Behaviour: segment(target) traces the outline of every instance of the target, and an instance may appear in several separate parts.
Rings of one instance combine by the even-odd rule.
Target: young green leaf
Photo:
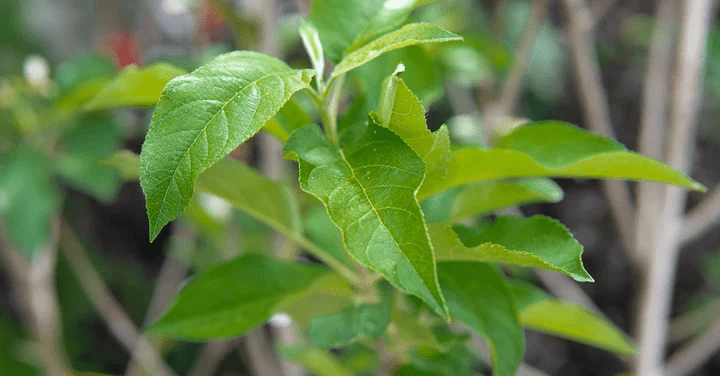
[[[158,102],[163,88],[172,78],[187,73],[182,69],[166,63],[156,63],[140,69],[135,65],[128,66],[118,73],[116,77],[104,85],[94,97],[83,106],[86,111],[93,111],[125,106],[152,106]]]
[[[447,127],[443,126],[435,133],[431,132],[427,127],[425,116],[425,111],[420,100],[414,95],[397,75],[404,70],[404,66],[399,65],[394,74],[386,78],[377,113],[370,113],[376,123],[391,130],[406,142],[425,162],[427,170],[425,179],[436,180],[441,179],[445,172],[451,155],[449,135]]]
[[[0,213],[3,217],[5,226],[10,242],[29,258],[42,249],[42,245],[50,240],[50,223],[52,218],[60,209],[61,200],[50,170],[50,163],[44,153],[20,145],[4,157],[0,164]]]
[[[573,340],[630,357],[636,353],[636,348],[622,331],[606,319],[582,307],[552,298],[539,289],[531,285],[514,280],[511,287],[517,302],[520,321],[523,326],[530,329]]]
[[[463,38],[438,26],[424,23],[415,23],[406,25],[400,29],[384,35],[361,47],[351,52],[340,61],[329,77],[339,76],[374,59],[384,53],[407,46],[425,43],[445,42],[462,40]]]
[[[147,331],[151,333],[163,334],[176,338],[191,340],[206,340],[214,338],[226,338],[238,336],[261,324],[270,317],[277,307],[287,300],[304,293],[317,281],[330,272],[327,268],[293,262],[285,262],[259,255],[247,254],[235,260],[209,268],[186,285],[171,306]]]
[[[332,62],[338,62],[352,46],[357,47],[371,38],[399,26],[404,22],[413,6],[415,0],[314,0],[311,5],[309,19],[317,29],[325,54]]]
[[[523,126],[501,139],[498,148],[486,150],[468,148],[455,152],[444,179],[425,182],[417,196],[421,201],[440,191],[476,181],[520,177],[544,176],[550,177],[589,178],[602,178],[657,181],[698,190],[706,190],[703,186],[673,168],[655,160],[627,150],[621,145],[611,140],[562,122],[539,122]]]
[[[483,214],[488,214],[494,211],[505,207],[535,203],[556,203],[563,199],[564,193],[560,187],[552,180],[545,178],[528,178],[515,181],[484,181],[467,185],[457,193],[452,204],[448,221],[453,222],[458,222],[468,218]]]
[[[116,152],[109,157],[99,162],[100,164],[112,167],[118,170],[122,178],[129,181],[136,180],[140,177],[140,157],[132,151],[124,149]]]
[[[314,72],[310,70],[293,70],[280,60],[256,52],[237,51],[222,55],[187,75],[176,77],[167,84],[153,115],[148,133],[141,154],[141,184],[146,197],[147,212],[150,224],[150,239],[154,239],[164,225],[178,216],[186,206],[192,195],[194,182],[199,174],[257,132],[283,105],[296,92],[308,86]]]
[[[485,263],[470,263],[462,262],[438,262],[438,269],[439,280],[452,316],[462,321],[485,337],[491,348],[493,363],[493,376],[510,376],[515,374],[524,354],[524,336],[518,320],[514,302],[510,291],[507,287],[503,278],[493,266]]]
[[[325,60],[319,35],[318,34],[318,30],[311,24],[307,22],[302,22],[299,31],[302,42],[310,58],[312,66],[315,70],[315,76],[319,83],[323,79],[324,75]]]
[[[450,225],[440,224],[429,225],[429,230],[438,261],[474,261],[504,263],[551,270],[564,273],[579,281],[594,281],[582,266],[581,257],[583,248],[560,222],[544,216],[535,216],[528,218],[501,216],[488,228],[461,240]]]
[[[418,203],[414,196],[425,174],[424,162],[397,136],[385,129],[371,124],[366,133],[366,139],[342,149],[337,148],[326,139],[319,127],[314,125],[303,127],[292,134],[286,145],[286,152],[296,154],[300,162],[300,184],[302,189],[318,197],[326,206],[333,222],[341,229],[346,249],[360,263],[378,272],[403,291],[420,297],[441,316],[446,317],[446,309],[437,281],[433,251]]]

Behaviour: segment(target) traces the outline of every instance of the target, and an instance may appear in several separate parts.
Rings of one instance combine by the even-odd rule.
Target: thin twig
[[[102,280],[85,253],[79,240],[69,224],[63,220],[61,226],[61,243],[64,254],[78,281],[96,310],[104,320],[110,331],[117,340],[129,353],[133,353],[136,347],[140,347],[137,358],[147,373],[153,375],[165,375],[170,376],[175,374],[164,362],[153,346],[149,344],[147,340],[140,336],[139,332],[130,318]]]
[[[683,376],[689,374],[699,367],[720,349],[720,317],[718,317],[708,329],[701,335],[686,345],[671,356],[666,364],[665,376]]]
[[[642,115],[639,133],[638,151],[643,154],[656,159],[662,159],[667,115],[667,108],[673,45],[675,24],[677,13],[675,0],[661,0],[657,6],[657,21],[653,34],[648,59],[648,71],[643,96]],[[652,251],[651,244],[654,237],[654,232],[659,230],[657,222],[657,212],[660,205],[663,187],[660,183],[640,182],[637,186],[637,201],[635,221],[634,247],[631,259],[640,270],[646,270],[648,257]]]
[[[701,236],[720,222],[720,187],[717,187],[709,193],[692,209],[687,214],[685,220],[685,225],[681,240],[684,244]]]
[[[56,375],[71,375],[72,373],[63,345],[59,305],[56,294],[55,273],[57,257],[58,221],[53,219],[51,229],[51,237],[48,243],[38,249],[33,260],[29,265],[16,248],[6,240],[4,229],[0,220],[0,255],[11,279],[15,297],[27,327],[31,330],[37,341],[37,354],[47,374]]]
[[[559,299],[570,302],[583,307],[603,317],[607,317],[594,302],[579,286],[576,282],[566,275],[557,272],[546,270],[536,269],[535,273],[548,290]]]
[[[178,221],[174,229],[170,251],[164,261],[157,279],[150,303],[144,318],[143,327],[150,325],[168,306],[186,275],[189,268],[187,264],[184,260],[188,260],[195,248],[195,233],[186,225],[182,221]],[[142,354],[140,354],[141,346],[136,346],[132,354],[125,373],[126,376],[132,376],[138,374],[141,369],[138,359]],[[162,337],[145,338],[151,344],[158,349]]]
[[[568,21],[567,25],[569,37],[569,45],[573,59],[574,71],[580,96],[582,102],[585,121],[591,130],[615,139],[611,124],[608,102],[601,81],[600,71],[595,58],[592,14],[583,0],[564,0]],[[611,180],[603,180],[601,183],[610,207],[620,239],[625,249],[630,253],[632,249],[633,220],[634,216],[629,187],[626,182]]]
[[[636,370],[637,376],[646,376],[662,374],[670,306],[675,277],[676,264],[681,237],[686,191],[678,187],[669,186],[664,188],[662,205],[659,215],[659,228],[654,238],[648,275],[645,281],[642,294],[638,352]],[[706,42],[712,11],[712,0],[688,0],[684,2],[681,35],[677,55],[675,82],[670,114],[670,129],[666,151],[666,160],[669,165],[683,172],[688,171],[695,142],[697,109]]]

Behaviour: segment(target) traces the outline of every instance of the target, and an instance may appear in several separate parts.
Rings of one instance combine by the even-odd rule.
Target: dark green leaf
[[[57,162],[56,171],[71,185],[76,188],[92,195],[101,201],[108,202],[114,199],[119,188],[120,178],[115,168],[102,164],[102,160],[111,156],[118,145],[120,133],[109,117],[98,114],[92,114],[84,117],[80,123],[65,135],[65,141],[67,148]]]
[[[416,23],[407,25],[398,30],[388,33],[353,51],[343,58],[334,69],[330,76],[333,77],[341,75],[372,60],[384,53],[407,46],[428,43],[456,41],[462,40],[461,37],[435,25],[423,23]]]
[[[0,166],[0,211],[10,242],[29,258],[50,240],[50,222],[60,209],[60,196],[52,177],[48,159],[43,153],[21,146],[4,156]]]
[[[438,262],[438,269],[439,280],[452,316],[464,322],[486,338],[491,348],[493,363],[493,375],[500,376],[509,376],[514,375],[523,357],[524,351],[524,336],[518,320],[517,314],[511,292],[507,287],[503,278],[493,266],[485,263],[450,262]]]
[[[425,164],[400,138],[386,129],[372,125],[367,130],[367,139],[340,150],[327,140],[318,126],[312,125],[299,129],[291,136],[286,145],[286,151],[297,155],[300,161],[300,184],[303,190],[316,196],[325,204],[332,220],[343,231],[343,240],[348,251],[358,262],[378,272],[403,291],[420,297],[441,316],[446,316],[446,310],[437,282],[433,251],[415,194],[425,174]]]
[[[174,78],[165,87],[162,97],[155,110],[141,154],[141,184],[145,193],[151,240],[155,238],[164,225],[178,216],[190,200],[195,180],[199,174],[257,132],[283,105],[296,92],[307,87],[314,74],[311,70],[293,70],[281,61],[262,54],[248,51],[237,51],[222,55],[189,74]]]
[[[172,78],[187,73],[183,70],[167,63],[156,63],[140,69],[135,65],[131,65],[125,68],[113,79],[104,85],[100,90],[90,101],[85,104],[84,109],[88,111],[92,111],[124,106],[151,106],[157,103],[164,87]]]
[[[552,298],[537,288],[531,285],[514,281],[511,286],[518,303],[519,318],[522,325],[530,329],[569,339],[597,347],[626,356],[633,356],[636,352],[635,347],[624,333],[611,322],[604,318],[582,307]]]
[[[325,54],[334,62],[338,62],[351,47],[357,47],[374,36],[390,30],[402,24],[407,17],[414,4],[414,0],[314,0],[311,5],[309,19],[317,29]]]
[[[703,186],[673,168],[655,160],[627,150],[621,145],[613,141],[562,122],[539,122],[523,126],[501,139],[498,148],[486,150],[468,148],[455,152],[444,179],[425,182],[417,196],[421,201],[442,190],[477,181],[519,177],[545,176],[550,177],[593,178],[605,178],[635,180],[647,180],[667,183],[698,190],[706,190]]]
[[[593,281],[592,277],[585,271],[581,261],[582,247],[562,224],[552,218],[541,216],[527,218],[500,216],[493,225],[477,234],[471,239],[464,238],[462,242],[450,225],[433,224],[428,227],[438,261],[475,261],[505,263],[556,271],[564,273],[579,281]]]
[[[268,319],[277,307],[286,301],[307,291],[319,279],[331,272],[326,268],[304,264],[280,261],[259,255],[247,254],[238,259],[209,268],[186,285],[171,306],[147,331],[190,340],[206,340],[214,338],[227,338],[240,335],[261,324]]]
[[[360,304],[337,313],[312,319],[310,326],[310,336],[315,344],[322,349],[342,347],[348,345],[358,338],[377,339],[385,330],[391,319],[391,286],[383,284],[381,302],[376,304]]]

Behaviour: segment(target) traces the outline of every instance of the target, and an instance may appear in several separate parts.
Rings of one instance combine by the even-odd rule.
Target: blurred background
[[[56,305],[43,306],[49,319],[60,324],[55,345],[62,348],[74,370],[112,375],[126,374],[132,355],[108,323],[124,314],[139,329],[158,315],[190,269],[199,270],[244,251],[263,246],[269,229],[210,197],[199,197],[179,220],[164,229],[155,242],[149,243],[144,197],[136,179],[127,181],[113,168],[96,164],[124,148],[139,154],[153,109],[123,109],[74,115],[73,109],[125,66],[163,61],[189,72],[215,56],[236,49],[259,50],[282,58],[295,67],[310,67],[296,29],[308,12],[310,0],[0,0],[0,167],[0,210],[6,231],[14,209],[28,211],[27,222],[54,215],[47,227],[12,244],[5,235],[0,281],[0,375],[45,375],[31,342],[37,328],[25,320],[29,303],[23,303],[22,274],[42,264],[15,259],[12,247],[47,246],[36,241],[46,234],[57,243],[58,232],[73,235],[61,238],[59,248],[82,249],[92,267],[117,303],[89,298],[77,276],[75,262],[64,250],[50,260],[49,280],[35,279],[57,293]],[[452,0],[429,2],[413,11],[412,20],[435,23],[463,36],[466,42],[425,49],[413,46],[384,56],[351,74],[349,92],[368,92],[368,110],[376,105],[381,78],[391,74],[400,60],[410,67],[403,78],[425,104],[430,128],[448,124],[453,138],[460,143],[491,142],[493,132],[504,132],[524,120],[558,119],[595,130],[592,121],[601,121],[618,141],[633,150],[643,149],[640,125],[649,118],[646,100],[652,59],[669,56],[666,77],[659,80],[668,98],[663,104],[672,103],[680,78],[678,53],[683,16],[679,1],[623,0],[558,1]],[[584,262],[595,283],[552,288],[553,280],[530,276],[557,295],[575,288],[617,326],[636,338],[642,283],[648,266],[628,248],[636,247],[628,225],[638,230],[635,220],[623,223],[613,204],[613,193],[597,181],[558,180],[566,195],[560,203],[523,205],[523,214],[546,214],[563,222],[585,248]],[[670,354],[698,335],[714,330],[720,315],[720,230],[716,224],[720,208],[715,200],[708,203],[703,224],[679,243],[667,343]],[[712,190],[720,181],[720,24],[716,6],[711,5],[698,66],[698,94],[691,103],[694,128],[688,153],[689,175]],[[632,362],[596,348],[528,331],[525,363],[549,375],[617,375],[630,369]],[[195,342],[165,341],[157,345],[176,374],[251,375],[242,341],[230,341],[214,350]],[[33,155],[18,156],[11,152],[21,143],[48,145],[50,160],[20,166],[29,179],[22,192],[11,192],[9,161],[15,158],[32,161]],[[255,166],[262,164],[264,143],[257,136],[233,154]],[[687,375],[720,375],[720,352],[713,351]],[[691,192],[682,206],[691,212],[711,195]],[[629,203],[640,207],[640,188],[635,183],[627,187]],[[587,51],[595,67],[583,68],[581,55]],[[596,73],[596,86],[583,75],[586,68]],[[517,78],[515,61],[526,59]],[[98,313],[93,299],[109,310]],[[212,368],[197,365],[210,359]],[[671,117],[660,110],[662,120]]]

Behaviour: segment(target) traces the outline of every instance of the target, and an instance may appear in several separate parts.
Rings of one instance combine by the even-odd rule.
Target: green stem
[[[298,245],[306,250],[315,257],[339,273],[346,277],[351,284],[358,286],[364,284],[364,279],[351,269],[339,261],[315,244],[299,234],[291,233],[285,233],[286,236]]]

